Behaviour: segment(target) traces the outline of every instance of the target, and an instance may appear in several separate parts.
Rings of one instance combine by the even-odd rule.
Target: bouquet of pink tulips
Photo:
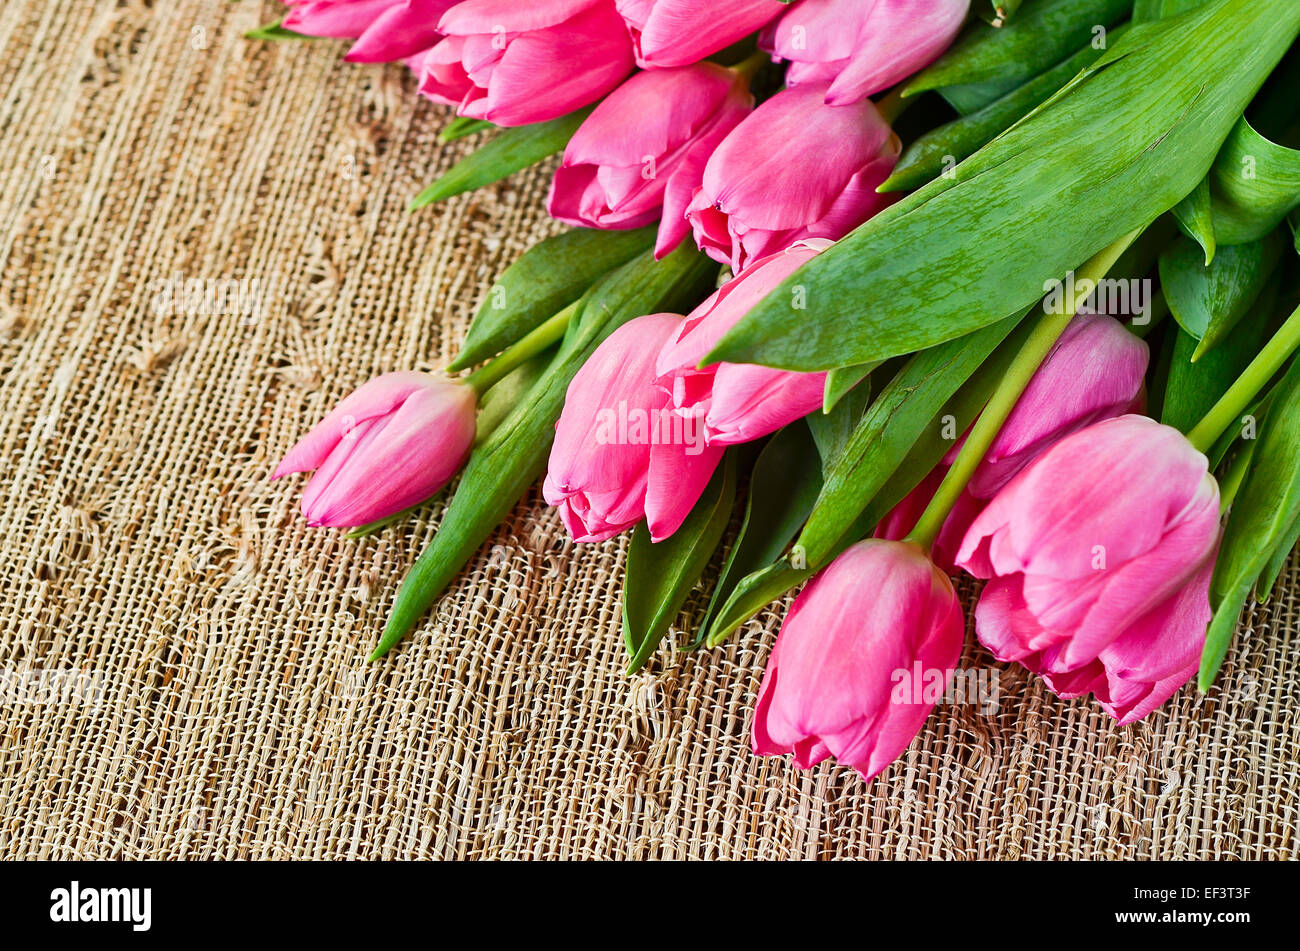
[[[456,108],[442,139],[481,135],[483,143],[412,201],[413,209],[482,186],[560,152],[547,211],[572,228],[529,249],[491,288],[446,373],[391,372],[362,385],[286,454],[275,475],[314,470],[301,499],[308,524],[374,532],[455,483],[436,535],[406,577],[372,660],[406,637],[502,519],[537,482],[575,542],[597,543],[629,530],[622,626],[632,672],[649,661],[698,585],[713,593],[679,650],[720,644],[764,606],[803,585],[783,624],[756,699],[752,749],[808,767],[831,756],[870,779],[906,749],[953,675],[968,627],[951,578],[961,571],[985,581],[973,611],[976,637],[1001,662],[1023,664],[1063,698],[1089,695],[1122,725],[1146,716],[1192,679],[1210,690],[1249,598],[1265,599],[1300,533],[1300,241],[1300,128],[1293,101],[1300,70],[1300,2],[1269,0],[288,0],[287,16],[256,36],[348,38],[353,62],[404,61],[425,97]],[[925,689],[898,689],[913,670],[925,673]]]

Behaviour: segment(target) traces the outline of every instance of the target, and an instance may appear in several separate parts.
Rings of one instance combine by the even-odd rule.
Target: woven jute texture
[[[1273,603],[1249,610],[1220,687],[1204,698],[1190,688],[1140,725],[1119,729],[1088,701],[1059,702],[1023,672],[999,666],[973,645],[961,663],[995,677],[998,704],[943,704],[905,755],[870,785],[829,762],[807,773],[748,754],[749,710],[782,612],[774,607],[716,652],[662,654],[646,673],[625,677],[618,611],[625,541],[576,548],[534,491],[495,534],[418,631],[383,663],[364,664],[402,574],[437,527],[438,508],[362,542],[304,526],[296,510],[301,477],[270,483],[275,460],[347,390],[380,371],[445,364],[494,276],[531,243],[557,229],[544,215],[546,168],[410,215],[403,205],[469,146],[436,143],[447,110],[418,100],[402,68],[347,66],[339,42],[259,44],[241,34],[279,15],[279,4],[222,0],[5,0],[0,12],[0,679],[0,855],[33,858],[1287,858],[1296,855],[1299,570],[1293,562]],[[210,282],[207,298],[170,293],[192,281]]]

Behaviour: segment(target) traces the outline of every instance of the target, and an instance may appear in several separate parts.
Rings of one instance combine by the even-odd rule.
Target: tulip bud
[[[762,299],[805,262],[830,245],[830,241],[804,241],[757,262],[722,287],[677,326],[656,360],[657,383],[670,395],[673,408],[682,415],[703,419],[705,435],[711,445],[729,445],[755,440],[821,407],[826,373],[797,373],[757,365],[720,363],[702,368],[698,366],[720,339]]]
[[[801,0],[761,32],[759,46],[777,59],[790,61],[786,77],[787,85],[826,84],[825,103],[832,105],[848,105],[885,89],[927,66],[947,48],[963,26],[969,9],[969,0]]]
[[[676,247],[691,229],[685,218],[685,208],[702,181],[704,165],[718,144],[754,107],[746,80],[735,72],[711,63],[698,63],[688,67],[651,70],[634,75],[597,106],[569,142],[551,188],[548,204],[550,216],[574,225],[599,228],[636,228],[651,223],[663,212],[655,256],[662,257]]]
[[[317,470],[304,489],[301,506],[303,515],[311,526],[350,527],[365,525],[412,507],[436,494],[458,470],[471,449],[475,434],[476,393],[468,386],[436,375],[414,372],[394,372],[372,379],[347,397],[288,452],[273,475],[273,480],[290,473]]]
[[[612,0],[532,0],[525,4],[509,4],[494,0],[462,0],[444,14],[438,26],[446,37],[424,55],[421,92],[435,101],[457,103],[460,115],[489,121],[502,126],[516,126],[551,120],[567,114],[606,95],[634,69],[632,44]]]
[[[618,10],[626,23],[635,45],[637,64],[646,69],[689,65],[733,44],[759,29],[783,11],[786,7],[778,0],[616,0]]]
[[[946,686],[960,657],[965,626],[959,601],[950,581],[914,543],[870,540],[851,546],[820,573],[796,599],[777,638],[758,694],[752,730],[752,749],[757,755],[793,754],[796,767],[809,768],[831,755],[869,780],[906,750],[934,705],[935,696],[914,697],[913,692],[895,690],[900,674],[919,668]]]
[[[384,10],[360,34],[344,58],[349,61],[363,63],[393,62],[408,59],[433,47],[445,36],[438,28],[441,17],[460,0],[389,0]]]
[[[900,154],[901,142],[869,99],[841,108],[824,104],[825,84],[786,89],[762,104],[723,140],[706,164],[701,187],[697,189],[686,213],[699,248],[739,273],[752,262],[808,238],[840,239],[893,201],[875,190],[890,174]]]
[[[1193,673],[1209,616],[1207,563],[1212,561],[1219,534],[1219,493],[1206,459],[1179,431],[1142,416],[1126,415],[1098,422],[1065,438],[1032,462],[997,494],[970,527],[958,553],[957,564],[978,577],[989,579],[975,611],[978,638],[1001,660],[1016,660],[1050,677],[1049,684],[1072,695],[1097,689],[1103,673],[1109,685],[1101,699],[1130,720],[1154,707],[1134,698],[1138,684],[1149,687],[1143,698],[1162,694],[1157,705]],[[1183,678],[1170,689],[1168,677]]]
[[[596,542],[605,540],[645,519],[652,539],[658,541],[674,533],[698,501],[721,457],[723,449],[707,446],[697,426],[673,413],[662,390],[653,384],[655,355],[683,319],[674,314],[655,314],[630,320],[604,340],[570,382],[556,431],[543,490],[547,503],[559,507],[562,519],[576,542]]]

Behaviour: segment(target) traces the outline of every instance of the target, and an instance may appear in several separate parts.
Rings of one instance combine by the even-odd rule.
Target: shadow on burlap
[[[557,229],[542,215],[547,179],[543,171],[409,215],[403,204],[464,151],[435,142],[446,111],[417,100],[402,69],[346,66],[340,43],[249,43],[241,33],[275,16],[276,5],[218,0],[99,3],[9,0],[0,11],[0,378],[1,670],[0,854],[11,857],[1116,858],[1294,857],[1297,814],[1297,563],[1272,604],[1249,612],[1220,688],[1203,698],[1190,689],[1143,724],[1120,730],[1087,701],[1064,702],[972,647],[963,662],[999,677],[998,707],[944,706],[901,760],[871,785],[828,763],[806,774],[747,753],[749,709],[781,613],[769,610],[720,651],[662,656],[647,674],[625,678],[618,620],[623,542],[576,550],[534,492],[494,536],[416,635],[382,664],[363,664],[403,572],[436,526],[437,511],[361,543],[304,527],[295,510],[302,479],[268,482],[276,458],[345,391],[379,371],[444,364],[493,277],[530,243]],[[241,306],[214,315],[164,297],[174,280],[237,280]]]

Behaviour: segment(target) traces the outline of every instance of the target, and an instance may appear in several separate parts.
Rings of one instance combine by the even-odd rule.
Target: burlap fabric
[[[0,852],[12,858],[824,858],[1293,857],[1297,819],[1297,565],[1293,562],[1273,604],[1250,611],[1219,690],[1203,698],[1190,689],[1141,725],[1119,730],[1088,701],[1058,702],[1033,680],[969,648],[963,666],[995,669],[999,705],[944,705],[904,757],[871,785],[828,763],[808,773],[748,754],[749,712],[780,613],[768,611],[720,651],[661,656],[646,674],[625,678],[617,619],[624,543],[575,548],[534,493],[496,534],[418,632],[384,663],[364,665],[400,576],[436,527],[437,510],[361,543],[303,525],[295,510],[301,479],[268,482],[276,458],[346,390],[379,371],[445,363],[494,274],[554,226],[544,217],[545,171],[409,215],[404,203],[465,150],[435,142],[446,111],[418,101],[403,69],[346,66],[340,43],[250,43],[242,32],[277,16],[278,4],[221,0],[6,0],[0,12],[0,494],[0,677]],[[170,292],[197,278],[223,290],[215,305]]]

